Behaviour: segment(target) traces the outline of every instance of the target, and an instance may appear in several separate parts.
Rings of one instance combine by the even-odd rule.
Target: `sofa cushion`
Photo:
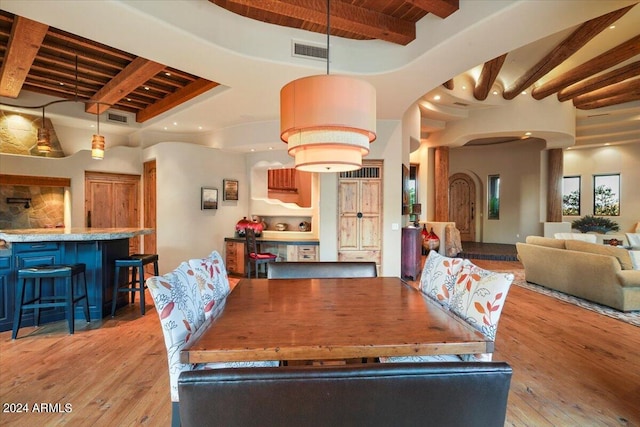
[[[450,309],[490,339],[495,340],[498,323],[505,300],[511,284],[514,278],[514,274],[493,272],[481,268],[466,260],[456,282],[454,292],[450,302]]]
[[[635,270],[640,270],[640,250],[630,250],[629,253],[632,263],[634,271]]]
[[[630,270],[634,268],[628,250],[608,245],[603,245],[573,240],[567,240],[565,243],[567,249],[576,251],[587,252],[602,255],[615,257],[619,262],[623,270]]]
[[[445,307],[449,309],[449,302],[454,289],[456,279],[463,264],[463,260],[459,258],[450,258],[442,256],[437,252],[431,249],[425,262],[420,281],[419,289],[425,294]]]
[[[526,236],[526,243],[531,244],[559,249],[565,249],[565,239],[560,239],[550,238],[538,236]]]

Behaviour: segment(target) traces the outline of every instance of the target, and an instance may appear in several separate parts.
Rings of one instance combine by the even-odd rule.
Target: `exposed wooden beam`
[[[474,97],[478,100],[485,100],[501,69],[508,54],[504,54],[485,63],[474,89]]]
[[[0,174],[0,185],[9,185],[32,186],[66,187],[70,187],[71,183],[71,179],[69,178],[45,177],[41,176],[15,175]]]
[[[365,8],[342,2],[333,1],[330,8],[331,18],[330,26],[334,30],[340,30],[360,34],[368,38],[385,40],[394,43],[405,45],[415,39],[415,25],[408,21],[396,18]],[[314,0],[226,0],[225,3],[259,10],[279,15],[284,18],[301,20],[305,22],[326,26],[327,20],[326,2]]]
[[[558,91],[593,75],[599,73],[620,63],[640,53],[640,34],[582,64],[534,89],[531,94],[535,99],[540,100]]]
[[[449,16],[453,13],[459,9],[459,0],[413,0],[412,3],[416,6],[443,19]]]
[[[86,113],[99,114],[105,111],[112,105],[118,102],[165,68],[167,66],[139,57],[134,60],[110,81],[91,97],[85,108]]]
[[[203,93],[219,85],[218,83],[203,79],[198,79],[172,94],[142,110],[137,113],[136,120],[138,123],[142,123],[167,111]]]
[[[561,90],[558,94],[558,101],[566,101],[576,97],[623,81],[633,77],[640,76],[640,61],[636,61],[634,62],[604,74],[578,83]]]
[[[509,88],[503,92],[503,97],[509,101],[515,97],[553,69],[582,47],[589,41],[620,18],[630,10],[634,5],[631,5],[586,22],[581,25],[568,37],[564,40],[549,53],[523,75]]]
[[[0,68],[0,96],[12,98],[17,98],[20,92],[30,68],[41,46],[49,26],[41,23],[18,16],[14,21],[8,43],[7,50]]]
[[[599,100],[588,103],[580,104],[574,105],[577,109],[588,110],[606,107],[640,100],[640,90],[634,92],[609,98]]]
[[[451,79],[442,84],[446,89],[453,90],[454,88],[454,79]]]
[[[608,86],[604,88],[573,98],[574,105],[577,107],[597,101],[611,98],[636,92],[640,92],[640,78],[629,80],[623,82]]]

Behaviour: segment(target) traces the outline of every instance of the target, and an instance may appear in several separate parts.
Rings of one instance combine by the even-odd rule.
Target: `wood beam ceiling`
[[[556,47],[523,75],[509,88],[503,92],[503,97],[509,101],[515,97],[564,61],[597,35],[616,21],[629,11],[635,5],[631,5],[586,22],[578,27],[573,33]]]
[[[640,34],[603,53],[544,84],[536,88],[532,92],[532,96],[536,99],[540,100],[573,84],[616,65],[640,53]]]
[[[0,71],[0,96],[12,98],[17,98],[22,88],[28,73],[41,46],[49,26],[21,17],[17,17],[13,23],[8,45]]]
[[[415,23],[429,12],[441,18],[446,18],[460,8],[457,0],[374,0],[360,6],[351,1],[332,0],[330,4],[330,27],[332,35],[362,40],[371,39],[378,39],[405,46],[416,38]],[[309,0],[208,0],[211,2],[230,11],[246,17],[270,23],[318,32],[327,33],[327,1]]]
[[[0,96],[17,98],[22,89],[67,100],[85,103],[85,111],[92,114],[101,113],[110,108],[133,113],[147,120],[172,108],[204,92],[203,88],[212,88],[219,84],[202,78],[108,46],[0,10],[0,61],[3,65],[0,69]],[[171,96],[169,100],[156,107],[155,105]]]

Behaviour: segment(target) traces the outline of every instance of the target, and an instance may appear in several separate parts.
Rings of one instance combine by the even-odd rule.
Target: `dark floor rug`
[[[516,277],[513,284],[557,299],[569,303],[573,304],[585,309],[590,310],[609,317],[640,327],[640,311],[622,312],[615,309],[592,302],[554,290],[535,284],[527,282],[524,279]]]

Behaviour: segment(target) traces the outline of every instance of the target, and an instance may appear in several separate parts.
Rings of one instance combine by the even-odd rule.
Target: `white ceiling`
[[[326,72],[326,63],[291,56],[291,40],[323,44],[327,41],[324,35],[254,21],[231,13],[205,0],[103,0],[99,2],[80,0],[1,0],[0,7],[8,11],[220,83],[220,87],[139,126],[100,125],[107,132],[128,136],[131,144],[149,145],[162,140],[185,140],[232,150],[247,151],[251,149],[285,148],[278,135],[279,89],[295,78]],[[371,82],[377,88],[378,120],[400,120],[411,105],[441,89],[442,83],[455,76],[457,82],[470,77],[479,64],[510,51],[501,74],[501,84],[508,84],[539,59],[542,51],[550,49],[580,23],[636,2],[619,0],[571,0],[543,1],[461,0],[459,10],[444,21],[430,14],[417,23],[417,39],[405,47],[381,41],[358,41],[331,37],[331,74],[354,74]],[[591,48],[602,52],[626,39],[629,32],[637,34],[637,24],[640,20],[640,7],[636,7],[619,22],[615,30],[606,31],[591,42]],[[81,120],[71,118],[73,111],[57,111],[46,112],[56,124],[67,126],[88,126],[95,119],[78,114]],[[233,134],[238,127],[254,129],[255,137],[229,146],[224,143],[224,135]],[[639,121],[640,103],[631,103],[615,110],[624,110],[617,118]],[[458,101],[450,97],[443,97],[440,110],[432,119],[449,121],[459,113],[441,106]],[[550,74],[548,78],[586,60],[581,51]],[[594,112],[580,112],[578,124],[589,128],[587,116]],[[484,103],[470,102],[469,108],[487,108]],[[608,120],[599,116],[596,121],[603,122]],[[26,106],[31,101],[20,99]]]

